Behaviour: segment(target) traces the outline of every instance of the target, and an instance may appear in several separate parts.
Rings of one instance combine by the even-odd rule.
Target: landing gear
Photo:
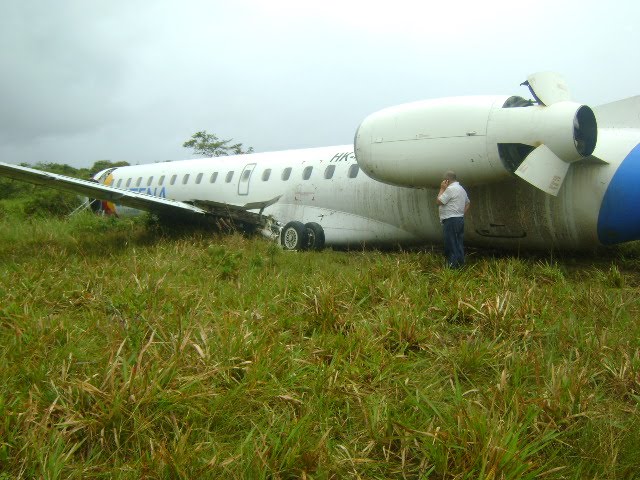
[[[284,226],[280,235],[280,240],[281,244],[285,250],[304,250],[308,243],[308,236],[306,226],[298,221],[291,221]]]
[[[325,244],[325,236],[323,228],[317,222],[311,222],[304,224],[298,221],[291,221],[284,226],[280,234],[280,243],[285,250],[321,250]]]
[[[310,222],[305,224],[308,239],[307,240],[307,249],[314,250],[318,251],[324,249],[325,240],[325,236],[323,228],[317,223],[313,222]]]

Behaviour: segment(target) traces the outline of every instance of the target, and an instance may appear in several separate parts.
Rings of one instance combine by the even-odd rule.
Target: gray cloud
[[[0,5],[0,65],[0,161],[18,162],[46,161],[87,165],[99,159],[125,160],[136,163],[189,157],[190,152],[180,146],[195,131],[204,129],[254,146],[259,151],[350,143],[357,125],[368,113],[387,106],[425,98],[454,95],[527,93],[517,85],[535,70],[556,70],[566,76],[576,100],[597,104],[636,94],[639,69],[635,61],[640,36],[634,22],[640,8],[633,0],[618,2],[614,8],[591,0],[556,3],[549,0],[538,1],[534,10],[509,1],[432,3],[402,0],[391,3],[328,0],[319,4],[289,0],[224,2],[199,0],[173,1],[113,0],[49,2],[45,0],[8,0]]]

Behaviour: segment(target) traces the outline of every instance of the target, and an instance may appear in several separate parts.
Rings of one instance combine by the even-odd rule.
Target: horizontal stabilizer
[[[515,172],[519,177],[548,194],[555,196],[557,195],[566,175],[570,164],[562,160],[550,150],[545,144],[539,146],[530,153]]]

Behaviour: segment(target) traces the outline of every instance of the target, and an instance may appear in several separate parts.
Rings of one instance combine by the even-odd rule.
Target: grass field
[[[599,478],[640,478],[640,250],[637,245],[589,256],[493,257],[485,252],[473,252],[464,271],[445,270],[439,252],[284,252],[265,239],[191,232],[165,237],[142,222],[78,216],[71,220],[19,220],[7,214],[0,221],[0,478],[419,478],[442,479]]]

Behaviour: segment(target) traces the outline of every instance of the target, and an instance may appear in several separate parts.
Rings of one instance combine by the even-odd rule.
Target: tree
[[[90,174],[93,175],[105,169],[118,167],[131,165],[125,161],[113,162],[109,160],[97,160],[90,169]]]
[[[242,143],[231,144],[233,139],[228,139],[224,140],[220,139],[214,134],[210,134],[205,131],[199,131],[192,135],[190,140],[184,142],[183,147],[188,148],[192,148],[195,155],[199,155],[211,157],[225,156],[232,154],[236,155],[253,153],[253,148],[251,147],[244,151]]]

